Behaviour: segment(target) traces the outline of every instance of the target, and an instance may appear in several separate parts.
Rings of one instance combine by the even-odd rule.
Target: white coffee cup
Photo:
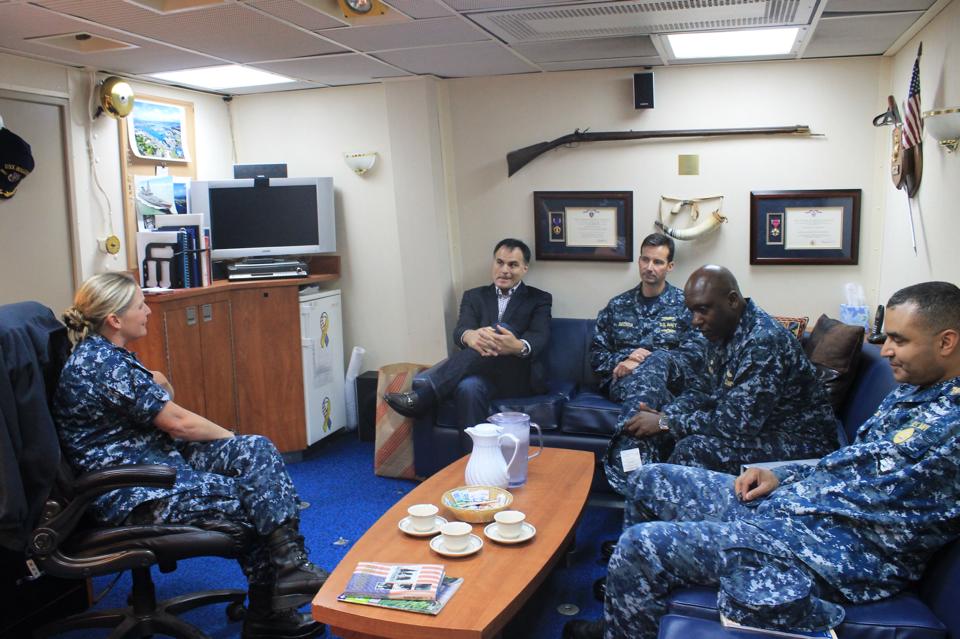
[[[472,531],[472,526],[465,522],[456,521],[443,524],[441,527],[442,543],[447,550],[454,552],[459,552],[467,549],[469,542],[469,537]]]
[[[436,522],[436,516],[439,511],[438,506],[431,504],[416,504],[409,507],[407,511],[413,529],[419,532],[425,532],[433,529]]]
[[[514,510],[507,510],[496,513],[495,520],[497,523],[497,531],[502,538],[511,539],[519,537],[522,531],[525,515],[523,512]]]

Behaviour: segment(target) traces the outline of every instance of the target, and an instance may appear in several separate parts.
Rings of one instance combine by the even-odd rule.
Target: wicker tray
[[[510,492],[501,488],[490,486],[462,486],[443,493],[441,504],[452,516],[458,520],[471,523],[485,523],[493,521],[496,513],[509,508],[514,500]],[[454,491],[471,490],[485,489],[490,491],[491,497],[505,496],[504,501],[498,505],[480,509],[466,509],[455,506],[453,495]]]

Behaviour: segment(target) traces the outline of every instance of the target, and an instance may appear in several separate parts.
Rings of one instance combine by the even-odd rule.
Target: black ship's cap
[[[6,199],[11,198],[22,180],[34,169],[34,161],[30,145],[17,135],[7,128],[0,128],[0,198]]]

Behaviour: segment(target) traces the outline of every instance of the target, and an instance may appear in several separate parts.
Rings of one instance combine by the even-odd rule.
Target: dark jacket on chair
[[[54,483],[60,457],[58,437],[47,404],[47,392],[51,391],[68,352],[67,332],[50,310],[35,302],[24,302],[0,307],[0,546],[16,551],[23,550],[29,534],[38,522],[44,504]],[[44,371],[50,371],[50,378],[45,378]]]

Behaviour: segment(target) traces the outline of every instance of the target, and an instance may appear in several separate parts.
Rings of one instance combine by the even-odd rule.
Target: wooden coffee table
[[[510,491],[514,496],[513,508],[523,511],[537,532],[530,541],[513,545],[500,545],[483,535],[484,524],[473,524],[473,532],[485,540],[482,549],[470,557],[454,558],[438,555],[428,547],[429,538],[415,538],[402,533],[397,525],[410,505],[418,503],[439,504],[444,491],[463,485],[467,457],[460,459],[422,483],[391,508],[359,539],[333,572],[311,604],[314,619],[329,625],[334,634],[350,639],[372,637],[414,639],[495,637],[529,598],[560,558],[572,539],[575,527],[587,499],[594,469],[594,456],[590,452],[548,448],[530,463],[527,485]],[[434,616],[338,602],[337,597],[343,590],[358,561],[374,561],[394,563],[441,563],[449,576],[464,578],[464,582],[439,615]],[[452,521],[450,513],[441,506],[441,515]]]

